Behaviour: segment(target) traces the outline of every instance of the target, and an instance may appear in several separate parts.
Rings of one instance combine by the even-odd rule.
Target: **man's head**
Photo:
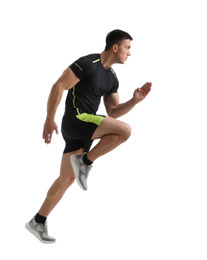
[[[117,63],[125,63],[126,59],[131,55],[130,50],[131,46],[131,42],[133,39],[129,34],[121,30],[114,30],[109,33],[108,34],[106,38],[106,44],[105,51],[113,51],[116,56],[117,60]]]

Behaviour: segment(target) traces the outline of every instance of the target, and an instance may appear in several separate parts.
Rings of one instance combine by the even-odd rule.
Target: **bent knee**
[[[76,178],[71,176],[72,177],[67,176],[69,177],[62,178],[64,179],[62,180],[64,184],[65,185],[69,187],[75,180],[75,179]]]
[[[122,135],[123,141],[129,140],[128,139],[131,135],[132,130],[130,126],[131,125],[129,125],[126,123],[125,123],[122,130]]]
[[[68,187],[75,181],[75,177],[74,174],[63,174],[61,171],[60,177],[61,185],[65,186],[69,186]]]

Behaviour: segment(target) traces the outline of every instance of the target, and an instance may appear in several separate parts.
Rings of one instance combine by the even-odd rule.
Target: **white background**
[[[207,196],[206,137],[206,93],[207,50],[206,27],[207,21],[205,0],[182,0],[104,1],[62,1],[21,1],[7,1],[0,3],[0,24],[1,28],[0,67],[1,97],[0,107],[1,119],[0,138],[1,160],[0,168],[1,178],[0,198],[1,202],[1,259],[41,259],[106,260],[123,259],[138,260],[160,260],[207,259],[207,217],[206,200]],[[68,65],[81,56],[91,53],[102,52],[105,46],[105,37],[108,32],[117,28],[129,32],[134,39],[132,43],[132,55],[124,65],[114,65],[120,84],[119,91],[121,102],[127,101],[132,96],[134,89],[149,81],[153,82],[153,88],[149,96],[128,114],[120,119],[130,124],[133,130],[131,138],[119,148],[97,160],[89,178],[89,191],[83,192],[76,183],[69,189],[62,200],[49,217],[49,233],[57,239],[56,245],[43,245],[23,227],[39,209],[51,184],[58,177],[60,164],[64,144],[61,134],[53,136],[52,145],[45,145],[42,139],[42,131],[46,113],[47,100],[51,87]],[[62,116],[64,111],[65,94],[56,114],[56,121],[60,129]],[[104,107],[100,106],[100,113],[105,113]]]

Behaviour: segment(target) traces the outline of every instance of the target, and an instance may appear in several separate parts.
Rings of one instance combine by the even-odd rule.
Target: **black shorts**
[[[63,137],[66,143],[65,148],[63,154],[67,153],[83,148],[85,152],[88,152],[93,142],[91,139],[96,129],[102,121],[103,120],[105,116],[100,115],[96,115],[84,113],[80,113],[74,108],[66,108],[65,113],[62,120],[62,125],[61,129]]]

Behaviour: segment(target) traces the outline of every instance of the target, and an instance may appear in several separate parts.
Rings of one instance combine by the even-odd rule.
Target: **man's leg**
[[[127,124],[121,121],[114,119],[110,117],[105,117],[95,131],[91,139],[101,139],[97,145],[93,149],[83,156],[77,155],[72,155],[70,157],[74,173],[77,181],[79,185],[83,190],[87,190],[87,180],[91,167],[90,165],[98,158],[114,149],[129,138],[131,134],[131,127]]]
[[[55,238],[49,236],[48,233],[47,225],[45,225],[45,223],[46,219],[50,213],[60,200],[65,192],[74,181],[75,180],[73,171],[71,165],[70,158],[71,154],[76,154],[78,155],[83,154],[84,150],[83,149],[79,149],[79,150],[69,153],[63,155],[62,160],[61,168],[59,177],[54,183],[49,190],[47,194],[47,196],[42,206],[37,215],[30,220],[25,226],[28,231],[30,232],[43,243],[54,243],[56,242]]]
[[[75,179],[74,173],[72,168],[70,158],[71,154],[75,154],[79,155],[84,153],[84,149],[79,149],[79,150],[69,153],[63,154],[62,159],[60,174],[59,178],[55,181],[49,190],[47,194],[47,196],[43,204],[38,213],[38,214],[47,218],[50,213],[53,209],[58,203],[61,199],[65,192],[70,186],[74,181]]]
[[[105,117],[94,133],[92,137],[93,141],[95,139],[101,139],[99,143],[90,151],[87,154],[87,158],[91,161],[93,162],[98,158],[114,149],[129,138],[131,134],[131,127],[127,124],[121,121],[114,119],[110,117]]]

